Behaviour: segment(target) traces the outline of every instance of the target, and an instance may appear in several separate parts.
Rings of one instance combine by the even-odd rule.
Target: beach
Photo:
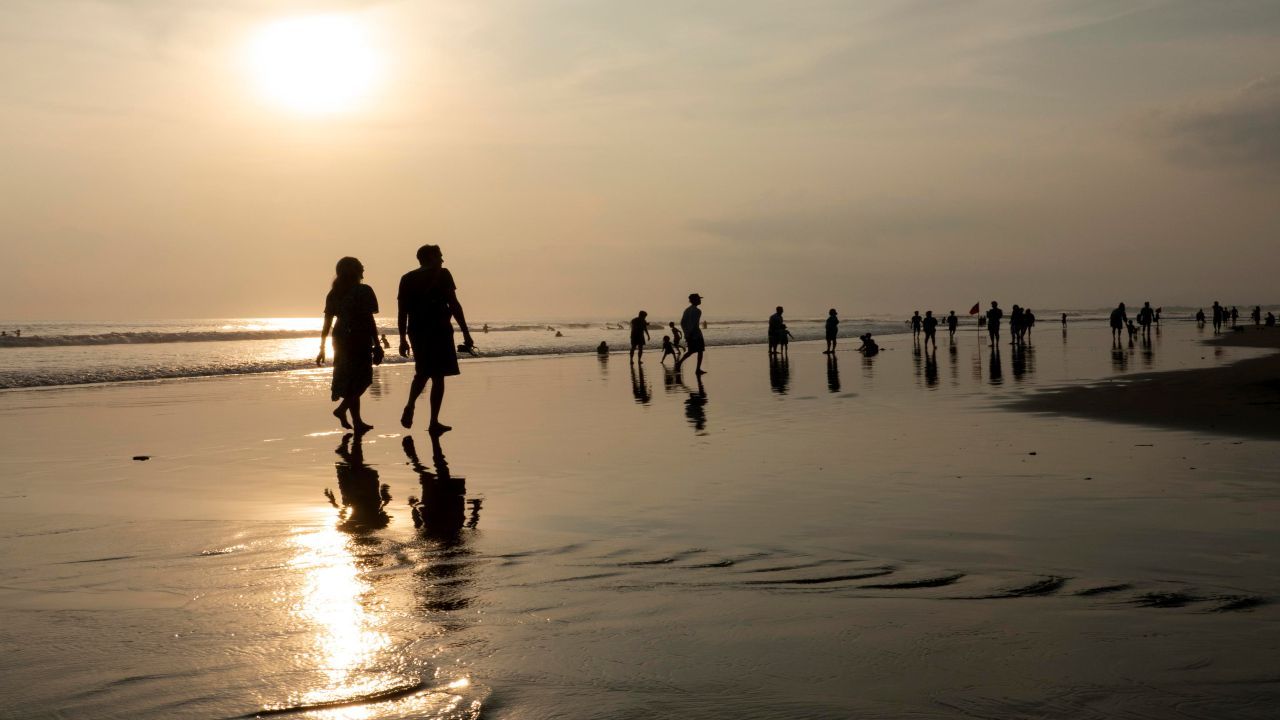
[[[438,440],[396,424],[413,370],[405,365],[379,367],[364,406],[374,431],[347,441],[329,413],[327,369],[0,392],[0,563],[0,709],[9,717],[252,717],[394,718],[865,717],[962,718],[1271,717],[1280,695],[1275,673],[1280,636],[1280,534],[1275,405],[1242,406],[1238,389],[1276,377],[1270,331],[1244,333],[1213,346],[1192,323],[1168,323],[1150,343],[1111,349],[1106,326],[1040,323],[1027,350],[1002,346],[997,358],[971,325],[933,354],[915,352],[909,335],[885,336],[879,357],[863,359],[846,337],[832,362],[817,341],[792,343],[787,363],[771,362],[763,345],[709,348],[704,378],[674,376],[647,352],[642,374],[622,354],[480,359],[450,380],[443,419],[456,428]],[[1215,421],[1176,421],[1180,397],[1213,396],[1187,414]]]

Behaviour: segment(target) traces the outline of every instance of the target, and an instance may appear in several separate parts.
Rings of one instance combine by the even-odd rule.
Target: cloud
[[[1155,129],[1176,161],[1199,167],[1220,167],[1237,168],[1274,177],[1280,180],[1280,75],[1271,75],[1252,83],[1231,97],[1215,103],[1204,104],[1158,114],[1155,119]]]

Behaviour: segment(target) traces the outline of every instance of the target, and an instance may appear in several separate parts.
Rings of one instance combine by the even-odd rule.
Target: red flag
[[[976,303],[970,308],[969,312],[970,316],[978,313],[980,308],[980,303]]]

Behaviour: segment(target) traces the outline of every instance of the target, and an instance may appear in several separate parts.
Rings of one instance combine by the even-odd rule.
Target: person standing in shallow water
[[[991,301],[991,307],[986,313],[987,327],[989,338],[989,345],[993,347],[1000,341],[1000,321],[1003,315],[1003,311],[998,306],[997,301]]]
[[[643,350],[646,343],[651,337],[649,332],[646,311],[642,310],[638,312],[638,316],[630,321],[630,353],[629,355],[631,362],[642,361]]]
[[[954,344],[954,339],[958,326],[958,318],[953,309],[946,318],[946,322],[949,333],[949,343]]]
[[[928,310],[922,321],[922,327],[924,335],[924,347],[927,349],[931,341],[936,351],[937,344],[936,339],[936,332],[938,321],[933,315],[932,311]]]
[[[361,415],[361,397],[372,383],[372,365],[382,362],[383,356],[374,316],[378,311],[377,298],[372,288],[362,283],[364,268],[358,259],[344,256],[336,265],[336,275],[326,299],[320,351],[315,362],[321,366],[326,360],[326,342],[332,330],[334,357],[331,399],[342,402],[333,412],[343,427],[362,434],[373,427],[364,422]]]
[[[445,377],[460,374],[453,332],[453,321],[456,320],[464,340],[463,347],[469,349],[474,346],[456,290],[456,285],[450,271],[444,268],[442,250],[438,245],[424,245],[416,252],[420,267],[407,273],[401,278],[398,296],[398,328],[400,336],[399,353],[406,358],[412,353],[415,364],[415,374],[410,387],[409,397],[401,418],[402,427],[412,428],[416,400],[431,380],[429,433],[438,435],[452,428],[438,421],[445,390]]]
[[[1212,321],[1213,329],[1215,334],[1219,333],[1225,316],[1225,311],[1218,301],[1214,301],[1212,308]]]
[[[834,354],[836,350],[839,321],[836,309],[832,308],[826,321],[825,330],[826,349],[823,354]]]
[[[688,296],[690,304],[683,313],[681,321],[681,327],[684,331],[687,350],[676,362],[674,370],[679,371],[684,362],[692,355],[697,355],[696,370],[697,375],[706,374],[702,367],[703,356],[705,351],[705,342],[702,331],[706,324],[701,318],[700,306],[702,298],[699,294],[693,293]]]
[[[1128,321],[1125,304],[1120,302],[1116,309],[1111,312],[1109,320],[1114,343],[1120,343],[1122,330],[1128,326]]]

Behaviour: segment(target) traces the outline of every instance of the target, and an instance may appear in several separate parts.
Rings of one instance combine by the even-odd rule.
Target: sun
[[[367,28],[355,18],[342,15],[316,15],[277,20],[259,28],[250,38],[247,49],[247,62],[250,75],[265,100],[289,110],[308,115],[320,115],[352,111],[360,108],[377,85],[383,69],[382,58],[370,40]]]

